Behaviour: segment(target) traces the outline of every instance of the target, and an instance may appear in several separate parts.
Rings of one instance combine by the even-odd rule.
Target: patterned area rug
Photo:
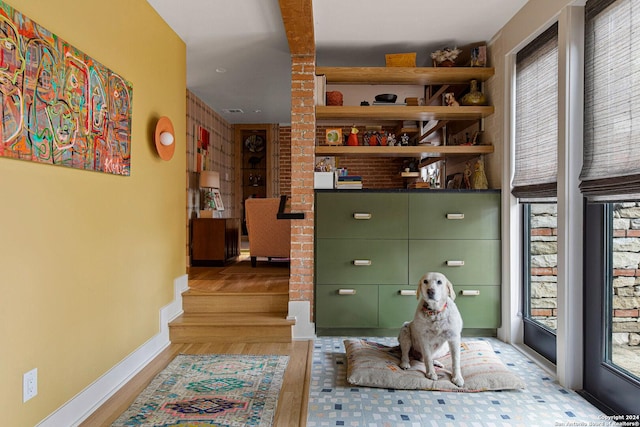
[[[275,412],[283,377],[288,361],[288,356],[264,355],[186,355],[180,354],[163,371],[158,374],[129,408],[111,425],[116,427],[133,426],[176,427],[201,427],[205,426],[228,427],[242,426],[261,427],[271,426]]]

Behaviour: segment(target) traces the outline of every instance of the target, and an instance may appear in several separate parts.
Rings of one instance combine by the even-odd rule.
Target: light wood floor
[[[313,341],[294,341],[290,343],[236,343],[222,344],[218,343],[172,344],[87,419],[82,423],[80,427],[109,426],[127,409],[137,396],[162,369],[178,354],[205,354],[209,353],[222,354],[266,354],[289,355],[289,360],[285,374],[273,425],[285,427],[306,426],[306,421],[313,346]],[[282,274],[271,274],[267,275],[255,274],[229,275],[220,274],[223,268],[196,268],[189,273],[189,288],[204,292],[227,292],[252,289],[256,290],[288,288],[288,268],[283,268]]]

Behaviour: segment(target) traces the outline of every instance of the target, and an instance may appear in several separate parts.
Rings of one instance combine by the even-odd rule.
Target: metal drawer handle
[[[372,262],[371,260],[363,259],[355,259],[357,260],[353,260],[353,265],[358,266],[369,266],[373,263]]]
[[[464,266],[465,263],[464,260],[450,260],[446,261],[447,266],[457,267],[462,266]]]
[[[416,296],[417,292],[416,290],[400,290],[399,293],[402,296]]]
[[[446,216],[447,219],[454,220],[460,220],[464,219],[464,213],[448,213]]]
[[[479,296],[480,294],[480,290],[462,290],[461,293],[462,296]]]
[[[368,220],[372,218],[372,214],[370,213],[354,213],[353,216],[354,219],[359,220]]]
[[[356,294],[356,290],[354,289],[339,289],[338,292],[339,295],[354,295]]]

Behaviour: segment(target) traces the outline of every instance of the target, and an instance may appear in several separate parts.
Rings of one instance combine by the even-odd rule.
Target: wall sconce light
[[[173,126],[171,121],[168,117],[164,116],[158,120],[155,131],[155,143],[157,151],[161,159],[168,161],[173,157],[175,149],[175,135]]]
[[[214,212],[218,217],[224,209],[220,192],[219,190],[220,186],[220,177],[218,172],[210,171],[201,171],[199,179],[199,186],[201,190],[201,203],[200,218],[210,218],[214,217]]]

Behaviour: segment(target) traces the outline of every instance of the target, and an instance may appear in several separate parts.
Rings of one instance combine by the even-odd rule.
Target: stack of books
[[[336,187],[338,189],[363,189],[362,182],[362,177],[354,175],[347,175],[345,176],[338,176],[338,179]]]

